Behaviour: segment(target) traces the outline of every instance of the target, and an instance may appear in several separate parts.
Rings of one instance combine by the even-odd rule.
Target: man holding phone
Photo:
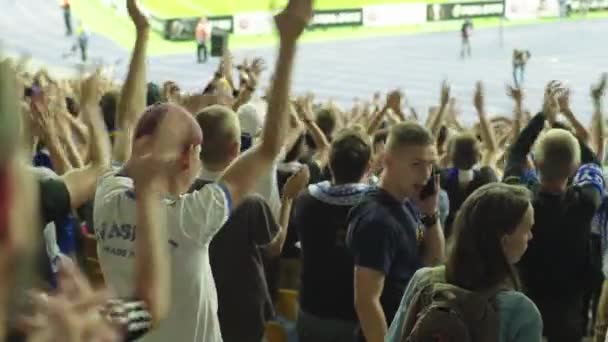
[[[416,123],[401,123],[392,127],[388,137],[384,159],[384,173],[377,188],[371,190],[351,212],[349,216],[349,226],[346,242],[354,257],[354,274],[355,306],[360,323],[359,341],[377,342],[384,341],[388,323],[392,320],[398,308],[403,294],[413,274],[421,267],[435,265],[441,263],[444,257],[444,239],[438,215],[439,187],[439,177],[432,174],[433,167],[437,160],[437,153],[433,138],[428,130]],[[421,197],[421,193],[427,187],[425,196]]]

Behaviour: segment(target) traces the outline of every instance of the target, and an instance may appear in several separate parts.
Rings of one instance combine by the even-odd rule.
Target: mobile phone
[[[435,167],[434,166],[429,179],[425,185],[421,190],[419,196],[421,200],[424,200],[437,192],[438,190],[435,185],[435,178],[436,176],[439,172],[437,168]]]
[[[253,138],[248,134],[242,134],[241,137],[241,152],[243,152],[247,150],[251,147]]]

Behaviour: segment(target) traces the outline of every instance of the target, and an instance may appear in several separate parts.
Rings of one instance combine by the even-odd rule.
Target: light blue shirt
[[[541,316],[535,304],[527,297],[523,293],[516,291],[502,291],[496,297],[496,302],[500,319],[499,324],[499,337],[498,342],[538,342],[542,341],[542,337],[543,325]],[[431,274],[431,268],[422,268],[415,273],[407,287],[403,297],[398,311],[391,325],[385,338],[385,342],[401,342],[401,330],[405,321],[408,308],[416,294],[424,287],[430,284],[432,279]]]

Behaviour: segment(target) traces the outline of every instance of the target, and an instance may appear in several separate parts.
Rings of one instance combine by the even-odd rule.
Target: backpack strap
[[[399,336],[401,336],[401,341],[406,342],[407,337],[406,332],[411,332],[418,318],[419,313],[427,306],[430,304],[430,296],[434,284],[445,281],[445,265],[432,268],[429,272],[430,282],[423,287],[416,293],[407,310]]]

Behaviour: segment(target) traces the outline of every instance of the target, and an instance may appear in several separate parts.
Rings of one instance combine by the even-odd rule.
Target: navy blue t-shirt
[[[397,311],[404,292],[413,275],[422,265],[419,248],[419,242],[423,231],[419,216],[409,201],[401,203],[386,191],[377,187],[370,190],[359,204],[352,209],[349,215],[349,227],[346,240],[349,249],[353,255],[355,265],[372,269],[382,272],[385,276],[384,286],[380,301],[388,324],[392,321]]]

